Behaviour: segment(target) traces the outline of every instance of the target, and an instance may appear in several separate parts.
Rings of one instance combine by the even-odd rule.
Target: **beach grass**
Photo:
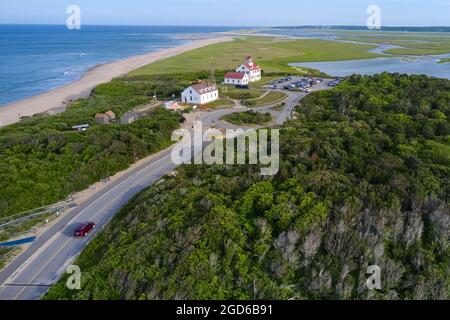
[[[153,63],[131,72],[131,76],[162,74],[173,73],[181,73],[197,71],[210,71],[213,65],[217,70],[232,70],[242,63],[245,56],[250,55],[261,65],[265,73],[299,73],[298,68],[290,67],[288,63],[303,62],[330,61],[365,59],[379,57],[377,55],[366,51],[377,47],[376,46],[310,39],[293,40],[276,37],[252,37],[237,37],[233,41],[210,45],[202,48],[193,50],[183,54]]]
[[[450,63],[450,58],[443,58],[445,59],[441,59],[437,62],[441,64],[446,63]]]

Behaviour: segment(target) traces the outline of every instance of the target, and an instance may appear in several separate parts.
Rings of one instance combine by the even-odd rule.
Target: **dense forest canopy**
[[[47,294],[49,299],[324,299],[450,299],[450,217],[449,206],[450,184],[450,81],[418,76],[380,74],[372,77],[351,76],[336,89],[312,94],[296,108],[296,119],[284,125],[281,132],[281,170],[274,178],[261,178],[257,166],[183,166],[172,176],[142,192],[121,211],[110,225],[90,244],[77,261],[83,273],[82,291],[67,291],[64,278]],[[366,272],[369,265],[378,265],[382,272],[382,290],[368,290],[365,284],[368,277]]]
[[[182,117],[178,114],[162,109],[150,110],[138,121],[129,125],[121,125],[119,120],[113,124],[104,126],[98,125],[94,118],[95,114],[111,110],[116,113],[118,119],[127,112],[144,105],[150,104],[155,94],[160,98],[169,98],[173,95],[178,95],[191,81],[209,77],[207,72],[176,74],[160,76],[127,76],[96,87],[89,98],[72,102],[66,112],[57,115],[33,117],[12,125],[0,128],[0,218],[61,201],[71,194],[85,189],[102,178],[107,178],[127,168],[137,160],[169,146],[172,132],[179,127]],[[92,127],[85,132],[75,132],[71,126],[88,124]]]

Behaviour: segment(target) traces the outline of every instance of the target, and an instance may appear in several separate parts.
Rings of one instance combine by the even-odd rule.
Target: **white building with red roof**
[[[248,75],[249,77],[249,81],[251,82],[255,82],[261,80],[262,74],[262,70],[260,66],[254,63],[252,58],[253,57],[249,56],[245,59],[245,63],[235,70],[239,73],[244,73]]]
[[[250,80],[250,79],[249,75],[243,72],[229,72],[225,75],[224,82],[225,84],[236,85],[240,85],[244,86],[249,84]]]
[[[219,92],[215,84],[207,82],[199,82],[201,83],[194,84],[189,87],[182,92],[182,103],[195,104],[203,105],[204,104],[210,103],[219,99]]]

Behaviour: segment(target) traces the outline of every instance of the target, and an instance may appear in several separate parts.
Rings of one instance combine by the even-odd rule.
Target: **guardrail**
[[[19,224],[26,221],[48,214],[58,213],[64,210],[73,206],[73,203],[62,203],[60,204],[52,205],[25,211],[21,213],[11,216],[0,219],[0,229],[13,225]]]
[[[33,214],[14,220],[1,224],[0,225],[0,229],[11,225],[18,224],[25,221],[33,219],[43,215],[49,214],[56,213],[64,209],[66,207],[61,206],[59,207],[52,208]]]

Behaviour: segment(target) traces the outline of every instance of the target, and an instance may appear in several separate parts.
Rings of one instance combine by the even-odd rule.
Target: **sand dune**
[[[143,55],[136,56],[122,60],[98,66],[92,69],[83,75],[81,79],[64,86],[33,97],[9,104],[0,107],[0,126],[11,124],[19,121],[21,116],[31,116],[38,113],[48,112],[53,113],[62,111],[70,100],[87,97],[90,93],[97,85],[111,81],[112,79],[126,74],[136,69],[159,60],[178,55],[194,49],[221,42],[231,41],[233,37],[227,36],[197,40],[188,44]]]

